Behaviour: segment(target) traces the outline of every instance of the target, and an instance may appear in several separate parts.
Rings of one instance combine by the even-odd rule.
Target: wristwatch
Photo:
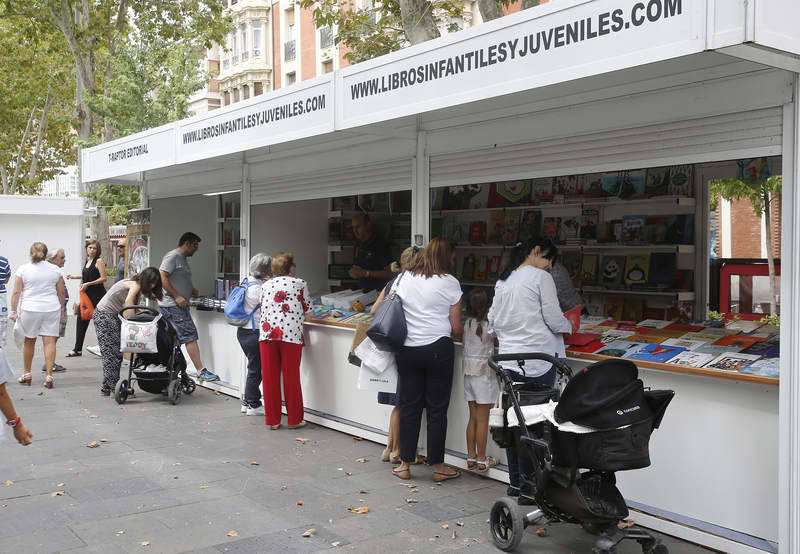
[[[11,419],[6,421],[6,424],[13,428],[17,426],[21,421],[21,420],[20,416],[15,419]]]

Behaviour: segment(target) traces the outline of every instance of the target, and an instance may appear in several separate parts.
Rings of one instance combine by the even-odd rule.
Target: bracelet
[[[6,424],[13,428],[17,426],[21,421],[21,420],[20,416],[15,419],[11,419],[6,421]]]

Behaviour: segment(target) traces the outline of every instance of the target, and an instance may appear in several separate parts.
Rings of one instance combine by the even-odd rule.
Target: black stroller
[[[508,496],[497,500],[490,511],[490,533],[494,544],[503,551],[512,551],[521,541],[526,527],[541,519],[580,524],[587,532],[598,535],[592,554],[613,554],[620,542],[626,539],[637,540],[645,554],[668,554],[667,547],[642,528],[635,526],[620,529],[617,524],[629,515],[625,500],[616,486],[615,471],[637,469],[649,466],[649,437],[658,426],[675,392],[645,390],[634,363],[626,360],[605,360],[591,365],[574,376],[566,363],[545,353],[492,355],[488,363],[504,384],[504,413],[511,406],[519,422],[526,422],[521,406],[559,402],[552,417],[558,425],[569,422],[596,430],[588,433],[564,432],[547,419],[540,423],[510,427],[504,415],[505,427],[492,429],[493,438],[502,448],[517,447],[520,458],[524,456],[533,463],[533,475],[521,475],[522,484],[529,489],[536,503],[528,513]],[[501,367],[498,362],[515,360],[523,369],[523,360],[543,360],[556,367],[560,379],[570,379],[562,392],[542,385],[512,382],[515,373]]]
[[[165,391],[172,405],[180,403],[182,393],[193,394],[197,384],[186,373],[187,364],[181,350],[176,331],[173,326],[163,319],[158,320],[157,340],[157,353],[149,354],[131,354],[128,377],[117,382],[114,398],[119,405],[125,403],[129,396],[135,397],[134,382],[138,383],[140,389],[153,394],[161,394]],[[159,314],[156,310],[143,306],[126,306],[119,313],[121,317],[125,311],[136,309],[141,311],[127,320],[130,322],[152,322]],[[164,366],[164,371],[147,370],[148,366]]]

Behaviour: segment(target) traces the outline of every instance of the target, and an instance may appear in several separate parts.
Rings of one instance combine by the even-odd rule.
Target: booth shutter
[[[779,107],[744,112],[559,138],[551,138],[530,142],[435,156],[430,158],[430,180],[433,187],[489,180],[534,177],[652,167],[663,165],[717,161],[742,157],[780,154],[782,138],[782,111]]]
[[[251,204],[260,204],[344,196],[380,192],[388,192],[411,189],[414,160],[410,158],[388,161],[372,164],[365,164],[355,167],[333,169],[320,172],[298,174],[263,183],[252,183],[251,188]]]

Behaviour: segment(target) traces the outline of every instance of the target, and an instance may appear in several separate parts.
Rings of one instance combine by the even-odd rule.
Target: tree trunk
[[[496,0],[478,0],[478,5],[481,16],[484,22],[490,21],[498,18],[504,16],[500,3]]]
[[[9,182],[7,172],[5,167],[0,166],[0,181],[2,184],[3,190],[3,194],[5,195],[9,194]]]
[[[41,152],[41,148],[44,132],[46,127],[47,117],[52,101],[52,83],[48,85],[48,90],[41,118],[40,118],[36,144],[31,163],[28,178],[28,182],[32,184],[35,180],[37,174],[39,158]]]
[[[529,8],[538,6],[541,2],[541,0],[522,0],[521,6],[521,10],[529,9]]]
[[[22,164],[22,156],[30,131],[34,117],[36,107],[34,106],[29,117],[20,145],[15,162],[15,166],[10,185],[10,194],[15,194],[19,175]]]
[[[778,315],[776,302],[777,290],[775,274],[774,255],[772,243],[771,214],[771,202],[769,190],[765,189],[763,193],[763,199],[766,239],[766,246],[768,262],[770,301],[770,315],[774,316]]]
[[[91,218],[90,225],[90,235],[101,244],[101,257],[105,263],[107,268],[114,268],[112,246],[110,241],[109,232],[108,213],[106,208],[102,207],[97,207],[97,217]]]
[[[440,34],[432,13],[433,8],[430,2],[426,0],[400,0],[401,17],[406,36],[411,45],[418,44],[433,39],[438,38]]]
[[[111,66],[111,61],[115,56],[117,48],[117,39],[121,36],[127,25],[127,20],[128,0],[121,0],[118,8],[115,26],[115,32],[112,33],[108,44],[108,53],[105,70],[104,87],[104,96],[108,97],[108,86],[113,77],[113,72]],[[115,131],[110,125],[107,118],[104,118],[104,123],[103,142],[107,142],[113,140]]]

